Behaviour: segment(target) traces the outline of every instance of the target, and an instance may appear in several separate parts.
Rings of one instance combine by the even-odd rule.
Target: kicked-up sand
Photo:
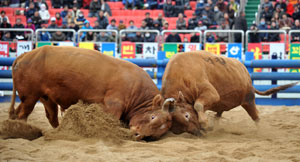
[[[207,112],[211,123],[215,128],[204,137],[197,137],[186,133],[179,135],[175,135],[169,132],[159,140],[153,142],[137,141],[131,140],[127,129],[123,128],[122,124],[106,115],[101,115],[102,111],[98,111],[92,106],[88,106],[83,109],[80,106],[70,109],[70,112],[65,113],[64,119],[59,118],[61,124],[58,129],[53,129],[50,125],[46,117],[45,111],[42,104],[37,104],[34,110],[28,119],[27,124],[14,121],[13,122],[7,121],[9,103],[0,103],[0,126],[2,129],[0,133],[0,161],[82,161],[86,162],[91,161],[102,161],[107,162],[122,161],[139,162],[143,161],[148,162],[155,161],[159,162],[170,161],[186,162],[197,161],[214,161],[218,162],[235,161],[296,161],[300,161],[300,106],[257,106],[260,113],[260,122],[257,127],[243,108],[239,107],[228,112],[224,112],[222,117],[218,123],[213,120],[214,112]],[[26,133],[33,134],[27,137]],[[10,126],[15,122],[16,126]],[[26,130],[17,129],[21,127]],[[41,131],[43,136],[39,137]],[[25,137],[19,138],[24,134]],[[15,138],[6,138],[10,136]]]

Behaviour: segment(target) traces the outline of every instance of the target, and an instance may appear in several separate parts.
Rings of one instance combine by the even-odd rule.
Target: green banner
[[[165,57],[169,59],[178,52],[178,45],[176,44],[163,44],[163,50],[165,53]]]
[[[293,60],[300,60],[300,44],[290,44],[290,59]],[[300,69],[290,69],[290,72],[300,72]]]
[[[41,47],[47,45],[52,45],[52,43],[50,42],[37,42],[36,45],[36,47]]]

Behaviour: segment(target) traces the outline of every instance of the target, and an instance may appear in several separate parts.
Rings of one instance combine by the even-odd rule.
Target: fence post
[[[245,52],[245,61],[252,61],[254,57],[254,52]],[[250,75],[253,73],[253,69],[254,68],[250,67],[251,65],[250,63],[250,66],[247,66],[246,67]]]
[[[158,52],[157,63],[157,75],[158,75],[162,74],[160,75],[163,76],[163,75],[165,68],[163,64],[164,64],[165,54],[165,52],[164,51],[160,51]],[[157,82],[157,86],[160,90],[161,89],[162,83],[162,77],[159,77],[158,76]]]

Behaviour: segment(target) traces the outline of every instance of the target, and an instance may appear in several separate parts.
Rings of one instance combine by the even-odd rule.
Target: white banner
[[[184,52],[195,51],[202,49],[201,48],[200,43],[185,43],[184,46]]]
[[[152,58],[157,59],[158,45],[158,43],[143,43],[143,58],[147,59],[148,58]]]
[[[60,42],[59,41],[58,46],[74,46],[74,43],[72,42]]]
[[[33,47],[32,46],[32,42],[30,41],[18,41],[17,44],[17,56],[19,56],[24,53],[27,52],[31,51]]]
[[[270,49],[269,56],[270,54],[270,59],[275,58],[277,58],[277,60],[283,60],[285,59],[284,55],[285,51],[285,44],[283,43],[270,43]]]

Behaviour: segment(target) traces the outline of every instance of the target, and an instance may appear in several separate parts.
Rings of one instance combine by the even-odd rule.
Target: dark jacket
[[[102,3],[98,2],[91,1],[89,8],[89,12],[91,13],[95,13],[100,10],[101,10],[101,4]]]
[[[170,33],[166,39],[166,42],[181,42],[181,39],[179,35],[177,34],[173,35],[171,34]]]
[[[240,16],[236,18],[234,24],[235,29],[238,30],[244,30],[242,31],[246,32],[248,28],[247,26],[247,22],[244,16]]]
[[[64,33],[62,33],[59,35],[58,35],[55,33],[53,33],[52,36],[51,41],[65,41],[66,39],[66,37]]]
[[[153,19],[151,18],[145,18],[144,21],[146,22],[147,26],[147,27],[152,28],[153,26]]]
[[[16,35],[20,36],[20,35],[24,36],[24,31],[18,31],[20,32],[15,31],[14,33],[13,31],[13,38],[15,38],[15,36],[18,36]],[[23,24],[17,25],[19,24],[16,24],[12,27],[15,28],[24,28],[24,25]]]
[[[100,16],[98,16],[98,20],[100,29],[106,29],[106,28],[108,24],[108,19],[104,16],[100,18]]]
[[[36,28],[40,28],[41,26],[42,20],[40,16],[35,17],[37,16],[33,16],[32,18],[33,24],[34,24]]]
[[[165,17],[175,17],[175,15],[174,6],[172,4],[168,4],[166,2],[163,6],[163,10]]]
[[[36,10],[37,9],[30,9],[26,11],[25,14],[26,18],[28,19],[32,17],[33,15],[34,17],[34,14]]]
[[[196,18],[190,18],[188,21],[188,29],[194,30],[195,28],[198,24],[198,19]]]

